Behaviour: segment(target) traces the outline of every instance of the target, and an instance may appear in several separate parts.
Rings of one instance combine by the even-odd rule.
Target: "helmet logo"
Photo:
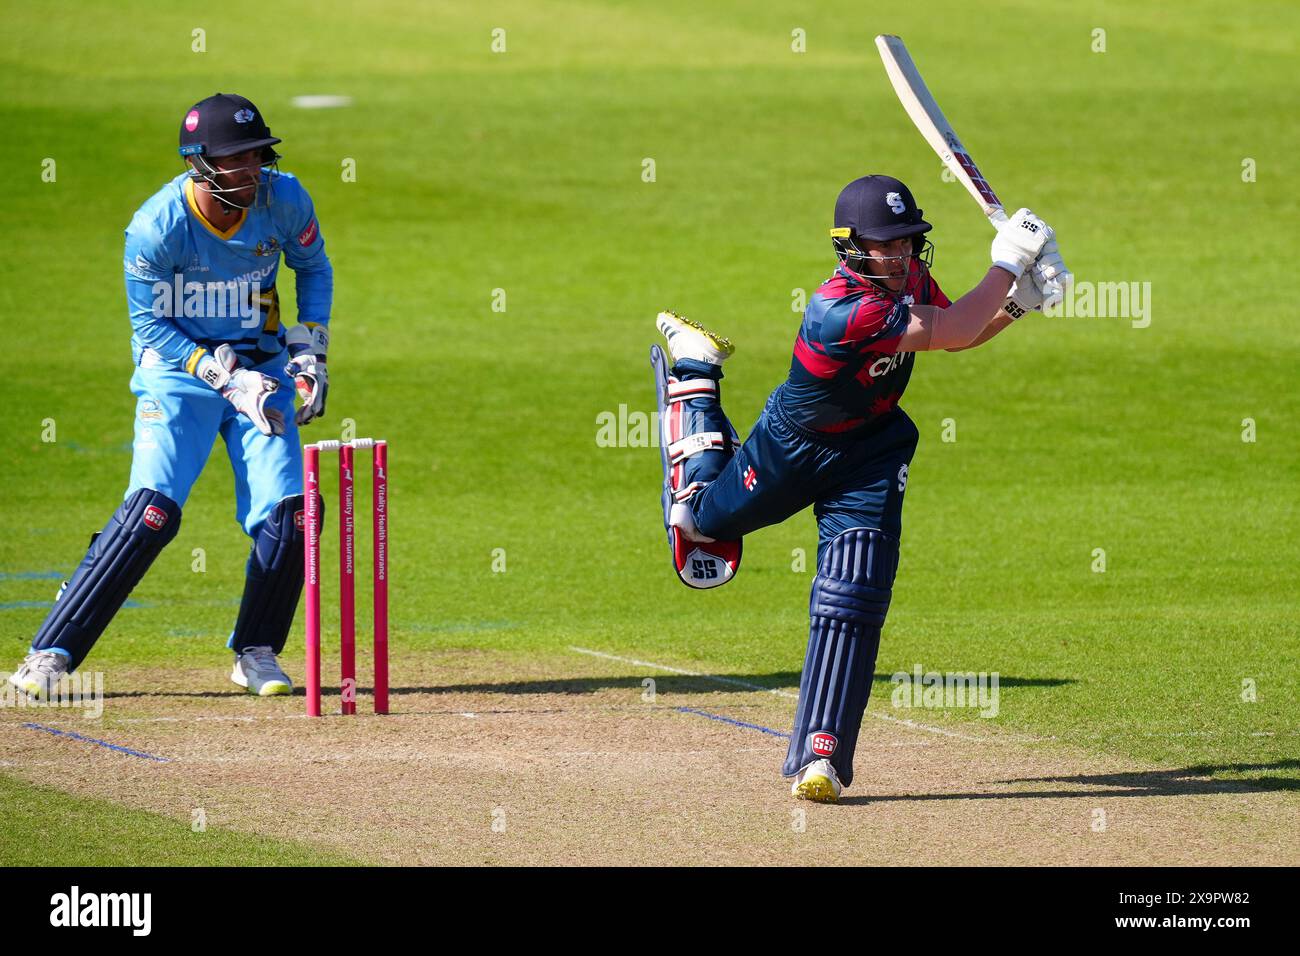
[[[901,215],[906,211],[906,207],[898,192],[889,192],[886,196],[886,201],[892,211],[897,215]]]
[[[250,122],[255,118],[254,111],[244,108],[234,113],[233,116],[235,122],[242,124]]]
[[[184,125],[186,130],[190,132],[195,131],[199,124],[200,116],[198,110],[191,110],[186,116]]]

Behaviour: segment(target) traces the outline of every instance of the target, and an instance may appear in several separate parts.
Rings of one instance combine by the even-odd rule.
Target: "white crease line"
[[[578,653],[628,664],[662,670],[686,676],[698,677],[719,683],[743,687],[752,690],[765,692],[789,699],[797,699],[798,695],[776,689],[766,687],[742,680],[701,673],[658,663],[629,658],[570,645],[569,650]],[[995,738],[988,738],[966,735],[961,733],[868,711],[869,716],[906,726],[912,729],[979,743],[1000,742]]]
[[[868,715],[883,720],[903,725],[912,728],[953,738],[982,743],[996,742],[987,738],[968,735],[953,731],[921,724],[909,719],[902,719],[868,711]]]
[[[765,692],[782,697],[797,700],[797,695],[777,689],[769,688],[742,680],[701,673],[658,663],[623,657],[580,647],[570,646],[569,650],[574,652],[634,665],[662,670],[686,676],[706,678],[715,682],[737,686],[752,690]]]

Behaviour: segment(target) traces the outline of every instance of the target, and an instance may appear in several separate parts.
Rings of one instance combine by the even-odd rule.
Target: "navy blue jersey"
[[[890,296],[841,265],[810,299],[796,340],[789,376],[776,395],[782,409],[797,423],[812,430],[827,433],[843,433],[865,426],[896,408],[912,372],[914,353],[898,351],[899,342],[909,323],[911,304],[924,304],[947,307],[950,303],[933,278],[913,259],[906,285],[898,299]]]

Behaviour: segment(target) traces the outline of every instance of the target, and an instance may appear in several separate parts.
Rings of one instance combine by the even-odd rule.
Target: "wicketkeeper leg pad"
[[[664,473],[663,505],[664,521],[675,571],[686,586],[702,589],[720,586],[732,578],[740,565],[742,541],[715,541],[698,532],[687,512],[690,499],[719,475],[740,445],[739,437],[721,409],[719,382],[722,372],[718,366],[685,359],[674,369],[660,346],[652,346],[651,356],[660,422],[660,443]]]
[[[158,491],[144,487],[130,495],[116,511],[102,531],[92,536],[89,549],[70,579],[63,584],[52,609],[32,642],[32,651],[58,651],[70,657],[69,672],[78,667],[161,551],[176,536],[181,520],[181,508],[175,501]]]
[[[277,654],[282,653],[299,601],[304,581],[304,496],[296,495],[281,500],[272,510],[258,531],[247,563],[245,588],[235,629],[229,646],[238,653],[249,647],[268,646]]]
[[[829,759],[846,787],[851,782],[856,741],[870,693],[881,630],[888,611],[898,560],[898,539],[877,529],[854,528],[835,536],[823,552],[812,588],[810,607],[810,635],[790,746],[782,774],[792,776],[817,759]]]

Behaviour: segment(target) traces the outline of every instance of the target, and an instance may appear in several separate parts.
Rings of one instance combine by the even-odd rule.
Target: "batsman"
[[[783,771],[796,797],[833,803],[853,780],[853,757],[899,561],[902,505],[919,431],[899,404],[920,351],[963,351],[983,344],[1055,295],[1067,274],[1049,225],[1024,208],[1002,223],[991,244],[991,266],[976,287],[951,302],[930,272],[934,247],[925,235],[932,230],[905,184],[886,175],[867,175],[848,184],[838,195],[830,234],[839,264],[808,302],[796,339],[788,378],[773,391],[748,438],[741,444],[720,403],[720,380],[733,347],[727,339],[671,311],[658,314],[657,327],[666,339],[670,358],[657,346],[651,349],[659,400],[664,471],[663,509],[674,568],[686,585],[707,589],[730,581],[739,569],[743,536],[812,506],[819,533],[816,572],[811,588],[809,638],[791,739]]]
[[[311,199],[294,175],[279,172],[275,138],[258,108],[243,96],[217,93],[192,106],[182,119],[178,150],[187,167],[141,206],[125,231],[124,271],[134,366],[130,387],[136,397],[132,467],[123,500],[63,587],[11,683],[30,694],[47,697],[61,677],[79,667],[153,561],[178,532],[185,503],[219,436],[224,442],[234,477],[236,519],[252,541],[241,604],[227,646],[235,653],[231,680],[259,696],[289,694],[293,685],[278,664],[303,586],[303,477],[297,428],[323,416],[328,385],[325,361],[334,278]],[[276,285],[281,256],[295,272],[299,323],[286,330],[281,323]],[[303,399],[295,414],[294,391]]]

